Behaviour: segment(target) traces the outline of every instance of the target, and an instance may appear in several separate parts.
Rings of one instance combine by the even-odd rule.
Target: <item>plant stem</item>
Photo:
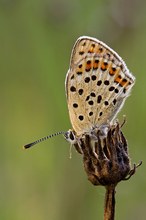
[[[106,186],[105,202],[104,211],[104,220],[114,220],[115,212],[115,185],[110,185]]]

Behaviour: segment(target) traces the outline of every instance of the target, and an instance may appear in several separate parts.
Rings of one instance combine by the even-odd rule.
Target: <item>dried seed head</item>
[[[131,169],[131,167],[128,152],[127,142],[122,132],[118,123],[117,121],[114,125],[108,127],[108,130],[106,135],[105,136],[101,135],[103,131],[98,129],[94,135],[94,139],[91,135],[87,134],[86,134],[80,138],[78,138],[78,143],[75,144],[75,147],[79,153],[83,153],[83,161],[85,170],[89,179],[93,185],[101,185],[105,186],[113,184],[115,185],[122,180],[126,180],[124,179],[129,178],[135,173],[136,167],[135,165],[133,169]],[[79,151],[78,149],[80,149],[80,152]]]

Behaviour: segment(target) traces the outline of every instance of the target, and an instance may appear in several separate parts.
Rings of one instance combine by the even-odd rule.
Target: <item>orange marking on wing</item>
[[[121,83],[122,81],[121,82],[122,78],[121,75],[119,75],[115,78],[114,82]]]
[[[87,61],[86,66],[86,71],[89,71],[91,68],[91,61],[89,64]]]
[[[110,76],[111,75],[115,75],[116,71],[116,68],[111,67],[109,71]]]
[[[123,80],[122,78],[122,82],[121,80],[120,84],[122,87],[127,87],[128,83],[129,84],[128,80],[124,78]]]
[[[103,62],[101,66],[101,68],[103,71],[107,70],[108,66],[108,63]]]
[[[126,78],[122,79],[121,75],[118,75],[114,81],[118,83],[119,83],[120,86],[125,87],[127,86],[129,82],[128,81]]]
[[[88,52],[89,53],[94,53],[94,51],[95,51],[93,46],[91,46]]]
[[[97,69],[99,65],[99,60],[95,60],[93,63],[93,69]]]

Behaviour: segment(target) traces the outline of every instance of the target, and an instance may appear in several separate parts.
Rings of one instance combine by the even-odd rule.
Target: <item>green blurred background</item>
[[[130,220],[145,219],[146,199],[146,177],[145,173],[146,143],[145,139],[146,131],[146,68],[145,64],[146,54],[146,1],[126,0],[111,0],[107,1],[101,0],[76,0],[72,1],[62,0],[0,0],[0,72],[1,76],[0,85],[1,106],[0,111],[1,130],[0,135],[1,142],[0,153],[0,219],[5,220],[73,220],[103,219],[103,207],[105,190],[101,187],[95,187],[90,184],[83,169],[82,157],[72,149],[72,159],[69,159],[69,144],[60,136],[49,140],[27,151],[22,150],[23,145],[46,135],[59,131],[65,131],[71,128],[67,108],[64,85],[65,76],[68,69],[71,50],[74,43],[79,36],[86,35],[98,38],[106,43],[119,53],[126,62],[128,67],[136,77],[136,84],[130,97],[118,117],[122,120],[122,115],[126,113],[127,123],[123,129],[124,133],[128,140],[132,163],[142,160],[143,164],[129,181],[120,183],[117,188],[116,199],[116,219],[121,220],[126,219]]]

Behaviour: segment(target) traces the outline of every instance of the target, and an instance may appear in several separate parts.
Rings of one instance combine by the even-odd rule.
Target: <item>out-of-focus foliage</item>
[[[65,95],[64,82],[69,63],[71,49],[76,39],[83,34],[95,37],[105,42],[120,54],[126,62],[129,68],[136,77],[136,84],[132,92],[132,96],[128,99],[122,111],[118,117],[122,120],[122,115],[126,113],[127,123],[123,129],[124,133],[128,140],[132,163],[143,159],[143,164],[129,181],[120,183],[117,188],[117,195],[116,218],[120,220],[126,219],[130,220],[145,219],[146,195],[145,191],[146,183],[145,169],[146,147],[145,135],[146,129],[146,69],[145,65],[146,49],[146,2],[133,0],[113,0],[109,1],[95,0],[82,0],[78,1],[56,0],[0,0],[0,97],[1,102],[0,113],[0,122],[1,126],[0,135],[0,172],[1,176],[0,185],[0,219],[5,220],[43,220],[103,219],[104,188],[92,186],[87,179],[82,166],[82,158],[72,149],[72,160],[69,159],[69,144],[60,136],[43,143],[27,151],[23,151],[21,146],[38,138],[62,130],[68,130],[71,126],[69,120]]]

